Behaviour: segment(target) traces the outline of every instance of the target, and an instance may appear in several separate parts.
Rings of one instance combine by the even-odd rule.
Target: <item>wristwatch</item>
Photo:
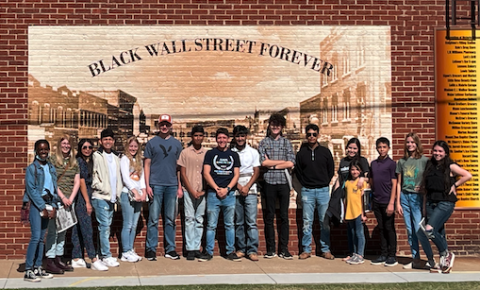
[[[231,188],[229,187],[227,187],[227,192],[230,192],[231,190]]]

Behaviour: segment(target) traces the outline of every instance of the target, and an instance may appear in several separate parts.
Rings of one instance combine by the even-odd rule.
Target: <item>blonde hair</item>
[[[421,144],[419,136],[415,133],[413,132],[411,132],[406,135],[404,145],[404,158],[405,160],[411,157],[415,159],[418,159],[422,157],[423,155],[423,147]],[[407,142],[406,142],[409,137],[411,137],[416,145],[416,150],[410,155],[407,148]]]
[[[142,173],[143,168],[142,163],[142,154],[141,145],[138,140],[135,136],[129,137],[126,142],[124,147],[125,149],[125,157],[126,155],[130,162],[130,168],[133,168],[137,173],[140,176]],[[138,150],[136,154],[136,156],[132,156],[128,148],[131,142],[136,142],[138,146]]]
[[[61,150],[61,145],[62,141],[66,140],[69,142],[71,149],[70,147],[70,152],[68,157],[69,159],[68,163],[70,168],[71,168],[77,164],[77,162],[75,156],[74,141],[72,137],[68,135],[63,135],[59,140],[57,143],[56,150],[56,159],[52,160],[55,165],[60,166],[64,166],[64,159],[63,153]]]

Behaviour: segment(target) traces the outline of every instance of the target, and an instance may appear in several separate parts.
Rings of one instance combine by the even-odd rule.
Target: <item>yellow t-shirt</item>
[[[345,220],[351,220],[355,219],[362,214],[363,210],[363,190],[368,187],[366,181],[361,188],[358,188],[358,179],[355,180],[348,180],[345,182],[346,196],[346,205]]]

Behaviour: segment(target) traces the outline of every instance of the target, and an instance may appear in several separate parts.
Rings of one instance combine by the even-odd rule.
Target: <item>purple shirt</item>
[[[390,200],[392,187],[392,179],[397,179],[395,171],[396,171],[396,162],[392,160],[388,155],[385,159],[381,160],[377,159],[371,162],[371,167],[370,171],[369,176],[373,181],[373,193],[374,201],[380,204],[388,204]]]

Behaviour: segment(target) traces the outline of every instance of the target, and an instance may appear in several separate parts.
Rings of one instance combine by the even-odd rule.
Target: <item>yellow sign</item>
[[[478,126],[479,118],[478,114],[480,110],[477,95],[480,84],[477,76],[477,57],[480,48],[475,40],[471,40],[471,30],[451,30],[450,34],[456,40],[446,40],[446,30],[437,30],[435,36],[435,81],[436,103],[436,128],[437,140],[442,139],[448,142],[452,159],[472,174],[474,178],[458,189],[457,198],[458,196],[457,208],[480,208],[479,187],[479,141]]]

